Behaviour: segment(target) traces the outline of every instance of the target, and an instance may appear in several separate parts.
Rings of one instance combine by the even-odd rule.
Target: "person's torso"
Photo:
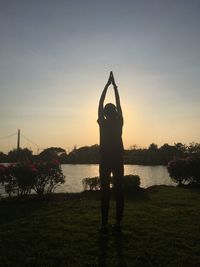
[[[103,119],[100,123],[99,121],[100,133],[100,152],[101,154],[105,154],[109,156],[115,156],[123,153],[122,131],[123,123],[123,118],[115,118],[117,119],[109,120]]]

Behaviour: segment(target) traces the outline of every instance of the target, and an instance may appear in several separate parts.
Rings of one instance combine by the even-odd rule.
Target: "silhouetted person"
[[[101,208],[102,222],[101,231],[105,233],[108,231],[108,215],[110,195],[110,181],[111,173],[113,174],[114,188],[116,200],[116,224],[114,225],[114,229],[121,232],[121,223],[123,215],[124,204],[123,185],[124,168],[123,163],[123,147],[122,136],[123,118],[119,95],[112,72],[111,72],[107,83],[102,93],[99,104],[98,113],[98,122],[100,130],[100,164],[99,168],[101,187]],[[114,90],[115,95],[116,105],[109,103],[104,106],[104,102],[108,87],[112,83]]]

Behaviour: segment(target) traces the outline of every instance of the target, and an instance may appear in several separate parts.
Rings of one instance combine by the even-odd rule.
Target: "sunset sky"
[[[200,90],[199,86],[200,72],[200,0],[124,0],[99,1],[91,0],[16,0],[0,0],[0,138],[16,132],[19,127],[22,133],[43,148],[53,146],[59,146],[69,150],[74,146],[92,145],[99,142],[99,136],[97,120],[97,111],[99,98],[109,75],[109,71],[113,70],[120,94],[125,123],[123,134],[124,143],[126,148],[136,144],[144,148],[153,142],[159,144],[180,142],[188,144],[193,141],[200,142]],[[6,151],[7,139],[0,139],[0,151]],[[110,87],[107,101],[113,101],[113,91]],[[9,150],[16,144],[15,138],[9,142]]]

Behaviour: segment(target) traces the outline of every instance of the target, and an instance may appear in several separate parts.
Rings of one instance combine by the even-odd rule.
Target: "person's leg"
[[[104,164],[100,164],[99,172],[100,172],[101,193],[101,211],[102,225],[103,227],[107,225],[108,223],[108,213],[109,209],[110,191],[110,171],[108,167]]]
[[[114,188],[114,189],[116,201],[116,222],[119,226],[120,225],[123,217],[124,205],[124,194],[123,185],[124,169],[123,162],[121,161],[117,163],[113,169]]]

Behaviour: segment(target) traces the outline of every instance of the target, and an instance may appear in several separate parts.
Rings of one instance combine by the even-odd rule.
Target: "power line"
[[[37,146],[38,149],[42,149],[42,147],[41,147],[36,143],[24,135],[22,134],[20,135],[26,139],[26,140],[30,142],[36,146]]]
[[[8,149],[8,146],[4,147],[0,147],[0,149]]]
[[[18,134],[16,133],[6,136],[2,137],[0,137],[0,140],[9,138]]]
[[[0,147],[0,149],[8,149],[10,146],[10,137],[18,135],[18,133],[15,133],[5,136],[0,137],[0,140],[4,140],[7,139],[8,141],[8,145],[3,147]],[[39,150],[45,149],[44,148],[40,146],[35,142],[33,141],[29,138],[21,133],[20,135],[29,142],[33,144],[33,145],[37,147],[37,152],[38,154]],[[27,146],[28,148],[28,143]]]

